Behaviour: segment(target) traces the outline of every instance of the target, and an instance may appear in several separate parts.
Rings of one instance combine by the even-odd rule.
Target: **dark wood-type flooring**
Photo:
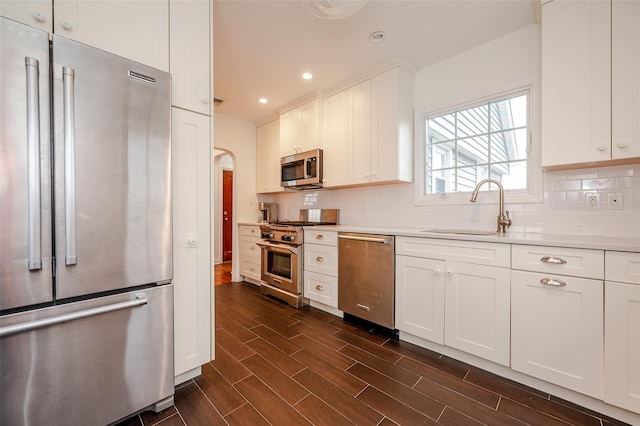
[[[121,425],[250,425],[344,425],[348,424],[393,425],[437,424],[442,425],[619,425],[624,424],[594,412],[431,351],[403,342],[392,341],[343,322],[340,318],[314,308],[295,309],[259,294],[257,286],[246,283],[228,283],[215,286],[216,311],[216,360],[202,366],[202,375],[177,387],[174,407],[157,414],[148,412],[124,421]]]

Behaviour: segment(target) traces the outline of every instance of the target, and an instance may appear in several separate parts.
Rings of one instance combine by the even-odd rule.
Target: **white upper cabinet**
[[[169,72],[169,7],[168,0],[141,1],[98,1],[66,0],[54,2],[55,19],[53,28],[54,33],[144,64]]]
[[[542,6],[542,119],[543,167],[559,167],[577,164],[591,165],[595,162],[629,159],[640,156],[640,124],[636,118],[640,113],[640,4],[634,1],[554,0]]]
[[[210,56],[212,39],[211,23],[212,14],[210,2],[199,0],[170,0],[170,70],[172,74],[172,104],[181,108],[211,116],[211,98],[212,72],[211,67],[212,61]]]
[[[46,1],[30,0],[2,0],[0,3],[0,15],[36,28],[49,32],[53,32],[53,6],[51,0]]]
[[[612,4],[612,143],[612,158],[617,159],[633,157],[640,157],[640,14],[640,1],[614,0]]]
[[[281,192],[283,189],[280,184],[280,148],[279,143],[280,125],[278,120],[276,120],[257,127],[256,144],[256,193],[263,193]]]
[[[316,98],[297,107],[285,112],[280,115],[280,156],[282,157],[319,148],[321,148],[320,131],[320,99]]]
[[[333,187],[342,186],[347,184],[347,141],[349,133],[348,114],[348,91],[346,89],[323,99],[322,113],[323,135],[323,182],[325,187]]]

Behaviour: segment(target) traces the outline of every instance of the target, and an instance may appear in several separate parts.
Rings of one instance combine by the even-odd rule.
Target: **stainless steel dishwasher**
[[[394,236],[339,232],[338,238],[338,308],[345,313],[345,320],[350,315],[384,327],[390,329],[394,329],[395,283]]]

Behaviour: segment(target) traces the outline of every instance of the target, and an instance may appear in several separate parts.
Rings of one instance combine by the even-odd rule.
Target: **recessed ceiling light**
[[[312,79],[312,77],[313,77],[311,73],[307,72],[305,72],[304,74],[303,72],[302,78],[306,80]]]
[[[375,43],[381,43],[383,40],[385,36],[385,33],[382,31],[377,31],[370,34],[369,38],[370,42]]]
[[[264,104],[265,104],[269,101],[265,98],[260,98],[259,100],[258,98],[258,102]]]

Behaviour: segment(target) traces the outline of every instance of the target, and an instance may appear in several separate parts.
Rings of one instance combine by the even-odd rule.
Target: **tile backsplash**
[[[631,165],[544,173],[544,199],[542,203],[511,204],[506,195],[506,208],[510,210],[514,225],[510,229],[515,232],[526,232],[581,235],[596,235],[640,238],[640,165]],[[351,225],[430,228],[439,227],[489,228],[495,225],[496,205],[414,206],[413,184],[399,184],[332,190],[306,191],[274,195],[271,201],[278,202],[281,219],[296,219],[300,208],[340,208],[340,223]],[[587,208],[587,194],[597,194],[599,205],[594,209]],[[617,198],[621,209],[615,209],[609,205],[610,196]]]

